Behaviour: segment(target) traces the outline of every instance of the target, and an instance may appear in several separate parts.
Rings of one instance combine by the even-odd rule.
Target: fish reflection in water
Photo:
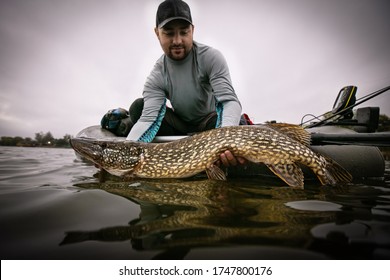
[[[296,190],[283,186],[267,187],[250,186],[247,182],[243,188],[240,182],[224,182],[208,180],[178,181],[172,181],[164,180],[159,182],[141,180],[143,181],[126,182],[84,183],[76,186],[89,189],[100,189],[127,198],[140,206],[139,218],[130,221],[128,226],[121,226],[99,229],[95,231],[77,231],[67,232],[62,245],[92,240],[105,241],[116,241],[131,240],[132,248],[138,250],[163,250],[164,259],[171,251],[182,251],[184,255],[192,248],[243,245],[256,246],[260,245],[275,246],[283,246],[293,248],[307,248],[310,244],[311,236],[310,231],[314,224],[325,224],[333,222],[336,218],[336,212],[329,211],[317,212],[304,211],[297,216],[296,210],[285,205],[290,201],[295,200],[316,199],[320,200],[336,189],[323,188],[324,192],[318,191],[318,186],[313,187],[313,191],[307,190]],[[325,257],[319,253],[317,257]],[[176,254],[172,258],[179,258]]]

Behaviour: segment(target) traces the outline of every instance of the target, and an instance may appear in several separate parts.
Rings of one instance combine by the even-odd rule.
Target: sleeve
[[[152,72],[147,79],[144,88],[143,95],[144,103],[144,107],[140,119],[135,123],[127,137],[126,140],[136,141],[143,142],[151,142],[156,135],[160,127],[166,111],[166,97],[164,89],[163,75],[161,73],[160,68],[157,63]]]
[[[210,62],[208,72],[209,72],[210,84],[213,90],[213,93],[216,100],[216,104],[218,116],[217,127],[222,126],[231,126],[238,125],[240,120],[242,108],[234,89],[232,85],[229,69],[226,61],[222,54],[218,50],[212,49],[206,60]]]

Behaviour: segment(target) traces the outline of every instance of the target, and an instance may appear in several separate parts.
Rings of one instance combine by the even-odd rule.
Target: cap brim
[[[183,20],[189,23],[190,24],[191,24],[193,23],[186,18],[182,17],[172,17],[170,18],[169,18],[165,20],[158,25],[158,28],[162,28],[163,27],[168,23],[174,20]]]

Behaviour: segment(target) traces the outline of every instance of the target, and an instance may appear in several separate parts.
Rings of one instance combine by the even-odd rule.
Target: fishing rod
[[[331,116],[324,118],[326,119],[320,120],[321,121],[309,125],[304,128],[311,128],[319,126],[323,124],[329,120],[339,116],[339,118],[343,116],[347,113],[353,108],[379,95],[389,90],[390,90],[390,86],[389,86],[379,90],[362,97],[362,98],[355,100],[360,102],[352,102],[353,104],[344,108],[339,111],[334,112],[335,110],[334,108],[331,115]],[[353,87],[346,87],[341,90],[337,99],[334,106],[338,103],[338,101],[344,97],[339,95],[341,95],[343,90],[350,88],[350,92],[347,92],[347,98],[349,93],[349,98],[346,102],[347,106],[351,99],[352,93],[355,94],[357,88],[352,86]],[[305,124],[314,120],[318,120],[329,112],[328,112],[316,117],[315,117],[305,122],[301,122],[301,127]]]

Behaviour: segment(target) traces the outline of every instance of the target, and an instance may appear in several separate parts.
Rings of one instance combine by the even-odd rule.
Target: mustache
[[[184,48],[184,45],[182,44],[174,44],[170,46],[171,49],[178,48]]]

